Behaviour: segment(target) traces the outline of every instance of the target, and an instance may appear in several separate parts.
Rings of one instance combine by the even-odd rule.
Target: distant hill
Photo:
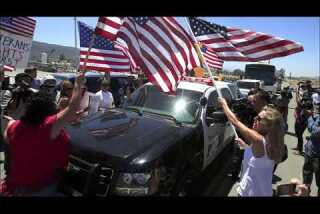
[[[77,49],[73,47],[63,46],[54,44],[50,44],[36,41],[33,41],[32,44],[31,51],[29,59],[29,61],[36,61],[40,60],[40,56],[42,52],[44,52],[48,54],[48,58],[52,59],[53,60],[58,60],[60,55],[63,54],[66,58],[71,60],[74,62],[78,63],[79,59],[79,49]]]

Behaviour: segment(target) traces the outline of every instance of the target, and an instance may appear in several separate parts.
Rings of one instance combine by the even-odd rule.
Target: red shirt
[[[48,117],[38,126],[29,125],[19,120],[15,122],[9,127],[7,132],[9,147],[9,173],[0,187],[0,193],[11,192],[16,188],[19,187],[33,188],[34,189],[43,187],[53,182],[56,177],[56,170],[65,168],[67,166],[69,153],[69,137],[63,128],[58,136],[53,140],[50,139],[51,129],[57,118],[56,114]]]

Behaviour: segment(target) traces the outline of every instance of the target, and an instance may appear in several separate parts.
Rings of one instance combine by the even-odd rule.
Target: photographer
[[[33,93],[37,91],[31,88],[30,87],[32,80],[32,79],[28,74],[24,73],[20,73],[15,76],[15,82],[16,86],[13,90],[11,99],[9,101],[5,111],[5,114],[13,118],[14,119],[20,119],[20,117],[24,114],[25,110],[25,106],[27,101],[31,95]]]
[[[307,185],[309,187],[309,191],[312,183],[313,177],[313,173],[315,174],[316,184],[318,188],[318,198],[320,195],[320,117],[319,112],[315,112],[318,114],[313,115],[312,111],[307,111],[308,115],[310,115],[308,119],[308,129],[311,134],[306,144],[305,145],[305,161],[303,167],[303,183]]]
[[[32,80],[30,87],[34,89],[39,90],[40,88],[41,82],[38,78],[37,80],[37,68],[33,67],[29,68],[27,68],[23,71],[27,74],[31,76]]]
[[[291,98],[292,100],[292,94],[290,90],[289,92],[289,87],[285,88],[281,91],[280,96],[276,98],[275,103],[275,104],[280,112],[283,116],[284,122],[285,122],[286,130],[287,132],[288,128],[287,120],[288,116],[288,106],[290,102]]]
[[[303,134],[306,128],[307,128],[308,118],[309,116],[307,111],[312,109],[313,108],[312,101],[308,96],[306,93],[301,99],[300,104],[298,104],[295,110],[295,115],[294,113],[295,119],[295,133],[298,140],[297,147],[293,149],[297,150],[298,151],[294,153],[297,155],[303,155]]]

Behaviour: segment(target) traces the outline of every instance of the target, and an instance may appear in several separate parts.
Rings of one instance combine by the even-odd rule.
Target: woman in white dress
[[[272,105],[267,105],[258,115],[255,119],[252,129],[249,128],[239,121],[235,114],[231,111],[224,98],[219,98],[219,102],[230,122],[234,125],[244,138],[245,141],[239,138],[235,140],[240,146],[240,147],[245,149],[244,158],[242,164],[242,172],[240,184],[238,190],[238,194],[243,197],[254,196],[273,196],[272,184],[273,170],[275,163],[279,163],[283,157],[284,137],[283,117],[279,111]]]

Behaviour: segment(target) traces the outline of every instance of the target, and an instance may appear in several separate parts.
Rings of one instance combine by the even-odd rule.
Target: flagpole
[[[205,65],[212,80],[214,86],[217,92],[218,96],[222,98],[221,92],[218,89],[214,83],[214,81],[215,81],[210,69],[201,51],[198,43],[195,37],[188,20],[186,16],[185,19],[189,30],[195,43],[194,45],[198,54],[198,56],[201,62]],[[235,138],[238,138],[238,135],[233,124],[231,122],[231,127],[235,134]]]
[[[77,21],[75,16],[74,19],[74,32],[75,36],[74,34],[75,38],[75,50],[77,50]],[[75,67],[77,68],[78,66],[76,63]]]

